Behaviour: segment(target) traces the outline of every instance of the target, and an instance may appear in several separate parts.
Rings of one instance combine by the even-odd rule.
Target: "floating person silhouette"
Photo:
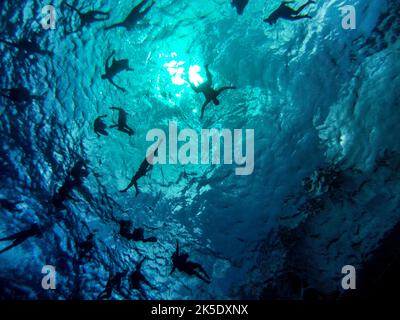
[[[1,239],[0,240],[1,241],[12,241],[12,244],[1,250],[0,249],[0,254],[5,252],[19,245],[25,241],[29,238],[34,237],[39,237],[43,234],[38,224],[34,223],[29,229],[18,232],[14,234]]]
[[[102,77],[103,80],[107,80],[121,91],[125,92],[127,91],[123,88],[117,85],[113,80],[114,76],[123,71],[134,71],[134,69],[129,67],[129,60],[127,59],[117,60],[113,58],[111,65],[109,65],[109,61],[114,54],[115,54],[115,50],[113,50],[111,54],[107,59],[105,65],[105,72],[106,72]]]
[[[238,14],[241,15],[243,14],[245,8],[248,4],[249,0],[232,0],[231,3],[232,7],[236,8]]]
[[[119,234],[126,239],[138,242],[140,241],[143,242],[157,242],[157,238],[155,237],[144,238],[144,229],[142,228],[135,228],[132,233],[132,230],[131,232],[132,226],[132,225],[131,221],[127,220],[123,220],[119,222],[120,228]]]
[[[114,275],[110,275],[105,288],[98,296],[98,299],[107,299],[111,298],[113,290],[115,289],[120,290],[121,284],[123,278],[128,273],[126,272],[118,272]]]
[[[108,20],[110,16],[110,12],[104,12],[96,10],[91,10],[86,12],[82,12],[68,3],[65,3],[65,5],[74,11],[79,15],[80,20],[80,24],[77,30],[68,33],[72,33],[80,31],[83,27],[90,24],[94,22],[104,21]]]
[[[47,50],[43,50],[34,39],[22,38],[16,42],[8,41],[9,40],[0,39],[0,42],[4,43],[17,49],[20,50],[24,51],[30,54],[35,54],[48,55],[52,56],[53,54],[52,52]]]
[[[83,260],[85,258],[89,258],[90,255],[95,243],[94,242],[94,234],[92,233],[90,233],[85,240],[86,241],[80,242],[79,242],[77,246],[78,252],[78,256],[79,260]]]
[[[53,196],[52,200],[52,204],[58,209],[63,210],[65,209],[64,201],[69,200],[75,200],[71,195],[72,190],[76,187],[82,186],[83,179],[87,177],[89,173],[87,166],[87,161],[83,160],[78,160],[75,164],[66,178],[63,184],[59,189]]]
[[[146,300],[148,299],[147,295],[142,286],[142,283],[146,284],[146,285],[152,289],[155,289],[150,283],[144,276],[141,272],[141,268],[143,263],[146,259],[147,258],[143,258],[136,266],[136,270],[132,272],[129,278],[130,286],[131,289],[138,290]]]
[[[115,110],[119,112],[118,119],[118,123],[114,125],[110,126],[110,128],[118,128],[119,131],[126,133],[130,136],[131,136],[134,134],[134,130],[130,128],[127,124],[127,112],[121,108],[113,107],[109,108],[112,110]]]
[[[107,117],[107,115],[103,115],[96,118],[94,122],[94,131],[97,135],[99,139],[101,135],[108,136],[108,132],[106,131],[107,127],[107,126],[102,119],[106,117]]]
[[[213,104],[215,105],[220,105],[220,100],[219,102],[218,97],[223,91],[227,90],[236,89],[236,87],[232,86],[228,86],[220,88],[221,89],[216,90],[212,88],[213,79],[208,67],[209,66],[208,64],[205,66],[207,78],[207,81],[203,83],[198,86],[196,86],[192,83],[189,81],[191,88],[197,93],[203,93],[204,96],[206,100],[203,105],[201,111],[201,118],[203,118],[205,107],[211,102],[215,103]]]
[[[138,170],[132,178],[130,183],[129,184],[125,189],[119,191],[123,193],[128,191],[132,186],[134,186],[136,191],[136,197],[139,195],[140,191],[138,187],[137,181],[141,178],[143,177],[152,169],[153,165],[151,164],[153,161],[154,155],[155,157],[158,153],[158,148],[162,142],[162,140],[160,140],[156,147],[154,151],[145,158],[142,162]]]
[[[176,269],[189,275],[194,275],[198,278],[209,284],[211,283],[210,278],[204,268],[199,264],[188,260],[189,256],[187,253],[180,253],[178,239],[176,242],[176,250],[174,254],[172,255],[173,269],[172,269],[170,274],[172,274],[175,270]]]
[[[143,7],[145,7],[149,1],[150,0],[143,0],[143,1],[139,3],[136,7],[134,7],[125,19],[125,20],[119,23],[106,27],[105,30],[109,30],[114,28],[123,27],[127,29],[129,31],[133,29],[139,21],[143,19],[143,18],[151,9],[155,2],[152,1],[151,5],[142,11],[141,11]]]
[[[288,20],[298,20],[306,18],[311,19],[309,18],[313,18],[309,15],[299,15],[305,8],[311,4],[317,3],[315,1],[311,0],[301,6],[296,10],[288,6],[288,4],[293,3],[293,1],[283,1],[279,7],[273,12],[271,14],[268,18],[264,19],[264,22],[268,22],[271,25],[275,24],[279,18],[285,19]]]
[[[44,98],[43,97],[36,95],[32,95],[28,89],[24,87],[15,87],[17,88],[13,88],[7,89],[8,88],[0,89],[0,95],[4,97],[9,99],[18,104],[28,104],[32,103],[33,100],[41,100]]]
[[[17,213],[21,212],[23,211],[16,206],[19,204],[24,202],[21,201],[12,201],[5,199],[0,199],[0,206],[1,208],[6,210],[10,212]]]

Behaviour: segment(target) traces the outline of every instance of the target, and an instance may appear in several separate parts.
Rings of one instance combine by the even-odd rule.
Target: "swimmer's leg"
[[[201,274],[196,271],[193,271],[193,273],[195,276],[208,284],[212,283],[211,282],[211,281],[202,276]]]
[[[209,70],[209,64],[206,64],[205,67],[206,71],[207,81],[208,83],[212,84],[212,80],[213,81],[211,72]]]
[[[117,88],[122,91],[125,92],[126,92],[126,89],[125,89],[121,87],[116,84],[115,83],[112,79],[108,79],[110,82],[112,84]]]
[[[124,128],[129,131],[128,132],[128,133],[130,136],[134,134],[134,130],[127,125],[126,124]]]
[[[96,21],[104,21],[109,19],[110,15],[110,13],[108,12],[97,11],[93,11],[93,13],[96,15],[92,18]],[[95,17],[98,16],[100,17]]]
[[[126,127],[121,127],[119,128],[118,129],[118,130],[129,135],[130,136],[132,135],[132,131],[129,131],[131,130],[124,128]]]
[[[223,87],[218,90],[217,91],[217,95],[218,95],[224,91],[229,90],[233,90],[238,88],[234,86],[225,86],[227,87]]]
[[[309,15],[300,15],[298,16],[293,16],[283,17],[283,19],[290,20],[292,21],[304,19],[306,18],[310,19],[313,18]]]
[[[296,15],[300,14],[302,10],[303,10],[308,6],[311,4],[315,3],[315,1],[308,1],[308,2],[301,6],[296,10],[293,10],[294,14]]]

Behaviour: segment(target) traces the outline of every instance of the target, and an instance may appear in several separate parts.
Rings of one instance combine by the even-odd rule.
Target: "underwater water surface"
[[[395,0],[319,0],[303,9],[312,18],[293,21],[282,19],[271,25],[263,21],[281,4],[280,0],[250,0],[240,15],[229,0],[147,0],[140,12],[146,12],[129,27],[106,28],[122,21],[140,1],[117,0],[52,1],[56,12],[55,29],[43,29],[41,23],[43,2],[33,0],[3,1],[0,7],[1,40],[15,43],[22,38],[33,39],[45,52],[32,52],[1,42],[0,127],[1,143],[0,198],[18,202],[14,207],[3,200],[0,215],[0,239],[27,229],[37,223],[41,231],[0,255],[0,299],[97,299],[113,273],[127,272],[109,298],[116,299],[302,299],[306,289],[315,290],[320,297],[335,299],[347,294],[341,285],[343,265],[351,265],[361,272],[359,287],[366,283],[375,283],[374,260],[382,247],[385,257],[375,270],[383,270],[389,265],[400,240],[392,236],[400,221],[400,81],[399,2]],[[254,129],[254,171],[248,175],[235,175],[236,164],[175,164],[155,165],[139,182],[140,194],[135,196],[135,188],[122,193],[141,164],[151,143],[145,140],[149,130],[159,128],[167,132],[172,121],[181,129]],[[209,276],[211,284],[177,269],[171,274],[177,240],[182,252],[188,252],[190,260],[200,264]],[[204,97],[193,90],[190,83],[199,86],[207,80],[207,64],[215,87],[236,86],[219,94],[219,105],[209,104],[200,118]],[[129,68],[115,75],[113,81],[120,89],[104,78],[106,61],[113,52],[115,61],[129,59]],[[104,21],[94,21],[80,28],[81,16],[65,3],[82,11],[97,10],[109,13]],[[157,241],[134,241],[122,233],[120,221],[131,221],[131,230],[142,227],[145,237],[155,237]],[[343,5],[355,6],[357,14],[357,29],[343,29]],[[42,267],[54,265],[56,272],[56,290],[44,290]],[[25,103],[9,97],[5,89],[26,87],[34,98]],[[152,286],[142,283],[142,290],[132,289],[131,274],[145,257],[140,271]],[[94,133],[95,118],[104,115],[108,136]],[[126,111],[129,130],[117,130],[118,112],[117,107]],[[70,172],[77,163],[84,163],[83,172]],[[80,254],[89,238],[87,257]],[[308,1],[295,1],[292,6],[297,8]],[[11,243],[1,241],[0,251]]]

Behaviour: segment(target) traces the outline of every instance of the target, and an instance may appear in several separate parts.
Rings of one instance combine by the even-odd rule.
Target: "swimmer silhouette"
[[[10,212],[21,212],[23,211],[16,206],[19,204],[24,202],[21,201],[10,201],[6,199],[0,199],[0,207]]]
[[[88,258],[94,246],[94,234],[92,233],[90,233],[85,240],[85,241],[78,243],[77,250],[78,248],[78,256],[79,260],[83,260],[84,258]]]
[[[42,232],[38,224],[34,223],[36,224],[32,224],[30,228],[19,232],[4,238],[0,239],[0,241],[12,241],[12,244],[8,246],[0,251],[0,254],[5,252],[17,246],[22,243],[29,238],[34,237],[38,237],[42,235]]]
[[[108,115],[104,115],[96,118],[94,122],[94,131],[97,135],[99,139],[101,135],[108,136],[108,132],[106,131],[107,127],[107,125],[103,122],[102,118],[108,117],[106,116]]]
[[[127,220],[123,220],[119,222],[120,225],[120,229],[119,234],[126,239],[138,242],[140,241],[143,242],[157,242],[157,238],[155,237],[144,238],[144,229],[142,228],[135,228],[132,233],[131,231],[132,225],[131,221]]]
[[[127,115],[126,111],[120,108],[114,107],[109,108],[112,110],[115,110],[119,112],[118,121],[118,123],[114,125],[110,126],[110,128],[118,128],[119,131],[126,133],[130,136],[131,136],[134,134],[134,130],[130,128],[127,124]]]
[[[105,288],[98,296],[98,299],[109,299],[112,295],[113,290],[115,289],[120,290],[121,284],[121,282],[123,278],[127,273],[128,272],[118,272],[114,275],[110,275]]]
[[[311,0],[305,4],[301,6],[297,10],[293,9],[288,6],[289,3],[293,3],[293,1],[283,1],[279,7],[273,12],[271,14],[268,18],[264,19],[264,22],[268,22],[271,25],[275,24],[279,18],[285,19],[288,20],[298,20],[306,18],[313,18],[309,15],[299,15],[303,9],[310,5],[311,4],[315,3],[315,1]]]
[[[134,69],[129,67],[129,60],[127,59],[117,60],[113,58],[113,60],[111,66],[109,66],[109,61],[114,54],[115,54],[115,50],[113,50],[111,54],[107,59],[105,65],[105,72],[106,72],[102,77],[103,80],[107,79],[112,84],[120,90],[124,92],[126,92],[127,91],[123,88],[117,85],[113,82],[113,77],[117,75],[119,73],[126,70],[127,71],[134,71]]]
[[[155,289],[150,283],[144,276],[141,272],[141,268],[143,263],[146,259],[147,258],[143,258],[136,266],[136,271],[132,272],[129,278],[130,286],[131,289],[138,290],[144,297],[147,301],[147,295],[143,288],[141,283],[145,284],[152,289]]]
[[[24,87],[16,87],[18,88],[4,89],[0,89],[0,95],[11,100],[16,103],[20,104],[24,103],[28,104],[32,103],[33,100],[40,100],[44,99],[40,96],[36,95],[31,95],[28,89]]]
[[[208,67],[209,66],[208,64],[205,66],[207,78],[207,81],[203,83],[196,87],[194,84],[189,81],[191,88],[197,93],[203,93],[204,96],[206,100],[203,105],[201,111],[201,118],[203,118],[205,107],[211,102],[215,103],[213,104],[215,105],[220,105],[220,100],[219,102],[218,97],[223,91],[228,90],[235,89],[237,88],[233,86],[227,87],[223,87],[217,90],[213,89],[212,86],[213,79]]]
[[[84,13],[78,10],[78,9],[67,3],[65,3],[65,5],[74,11],[79,15],[80,20],[80,24],[77,30],[68,33],[72,33],[80,31],[83,27],[92,23],[95,22],[108,20],[110,16],[110,12],[104,12],[95,10],[91,10]]]
[[[149,7],[142,11],[140,10],[150,1],[146,0],[143,0],[143,1],[133,8],[129,14],[125,19],[125,20],[119,23],[106,27],[105,30],[109,30],[114,28],[123,27],[127,29],[129,31],[133,29],[136,25],[138,21],[139,21],[150,11],[152,7],[155,3],[153,1]]]
[[[175,252],[172,256],[173,268],[170,274],[172,274],[175,270],[176,269],[189,275],[195,275],[195,276],[208,284],[210,284],[211,283],[210,278],[207,273],[201,265],[197,263],[192,262],[188,260],[189,256],[187,253],[180,253],[178,240],[176,240],[176,250]]]
[[[236,8],[238,14],[241,15],[243,14],[244,10],[247,5],[249,1],[250,0],[232,0],[231,5]]]
[[[15,42],[13,42],[2,39],[0,39],[0,42],[4,43],[15,48],[19,50],[22,50],[30,54],[34,54],[35,53],[43,55],[48,55],[52,56],[54,54],[53,53],[47,50],[43,50],[38,44],[37,42],[32,39],[24,38],[23,38]]]
[[[147,174],[148,170],[149,172],[152,168],[154,166],[149,163],[153,161],[154,156],[157,155],[159,145],[163,142],[162,141],[161,139],[160,141],[155,149],[152,154],[148,155],[142,162],[138,170],[132,178],[130,184],[124,189],[119,191],[123,193],[128,191],[132,186],[134,186],[136,191],[136,198],[140,192],[138,186],[137,182],[140,178],[144,177]]]

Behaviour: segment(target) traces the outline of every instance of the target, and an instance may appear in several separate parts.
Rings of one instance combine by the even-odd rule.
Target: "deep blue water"
[[[56,10],[56,28],[47,30],[41,27],[41,1],[4,1],[1,6],[1,39],[15,43],[22,38],[32,39],[51,54],[30,53],[1,42],[0,88],[24,87],[39,97],[24,103],[0,96],[1,165],[0,170],[0,198],[20,202],[15,211],[3,205],[0,214],[0,238],[28,229],[36,222],[41,228],[41,237],[30,237],[17,246],[0,255],[0,298],[5,299],[95,299],[105,287],[110,274],[127,271],[120,288],[113,291],[113,299],[144,299],[143,292],[129,288],[129,276],[139,261],[146,257],[141,270],[153,287],[142,285],[148,299],[302,299],[306,288],[314,288],[324,297],[335,299],[345,294],[341,286],[342,266],[353,265],[358,271],[367,270],[385,242],[385,259],[378,271],[392,265],[391,253],[399,244],[390,237],[400,221],[400,148],[399,131],[400,81],[399,2],[394,0],[324,0],[308,6],[303,12],[313,18],[294,21],[280,19],[273,25],[263,22],[279,5],[281,1],[250,0],[240,16],[227,0],[158,0],[131,30],[104,28],[123,20],[139,1],[68,1],[82,12],[95,9],[111,13],[107,21],[94,22],[79,29],[79,15],[60,1],[51,2]],[[235,175],[235,165],[157,165],[139,181],[140,193],[136,198],[134,189],[121,193],[141,164],[151,143],[145,141],[148,131],[155,128],[167,129],[170,121],[175,121],[180,129],[254,129],[254,173],[246,176]],[[204,80],[206,63],[213,76],[214,87],[234,86],[238,88],[221,93],[218,107],[210,103],[200,119],[203,96],[194,92],[188,82],[190,66]],[[177,239],[191,261],[200,263],[211,278],[211,285],[177,270],[170,274]],[[114,128],[107,128],[108,136],[97,137],[93,129],[97,116],[108,115],[103,120],[109,127],[118,121],[118,113],[110,107],[123,108],[127,113],[127,123],[135,132],[129,135]],[[105,73],[105,62],[114,49],[116,59],[129,59],[130,71],[122,71],[113,80],[126,91],[120,90],[100,76]],[[120,235],[119,220],[130,220],[134,228],[143,228],[145,237],[155,236],[158,242],[137,242]],[[355,30],[343,30],[341,8],[345,3],[356,8],[357,25]],[[44,265],[56,266],[56,290],[44,290],[41,285]],[[88,175],[76,183],[70,170],[82,159],[87,161]],[[79,258],[79,246],[90,233],[94,234],[93,246],[87,258]],[[62,202],[65,208],[57,207],[54,200],[67,181],[75,181]],[[366,271],[359,281],[373,282]],[[297,8],[306,1],[296,1],[292,6]],[[0,250],[11,243],[2,240]]]

